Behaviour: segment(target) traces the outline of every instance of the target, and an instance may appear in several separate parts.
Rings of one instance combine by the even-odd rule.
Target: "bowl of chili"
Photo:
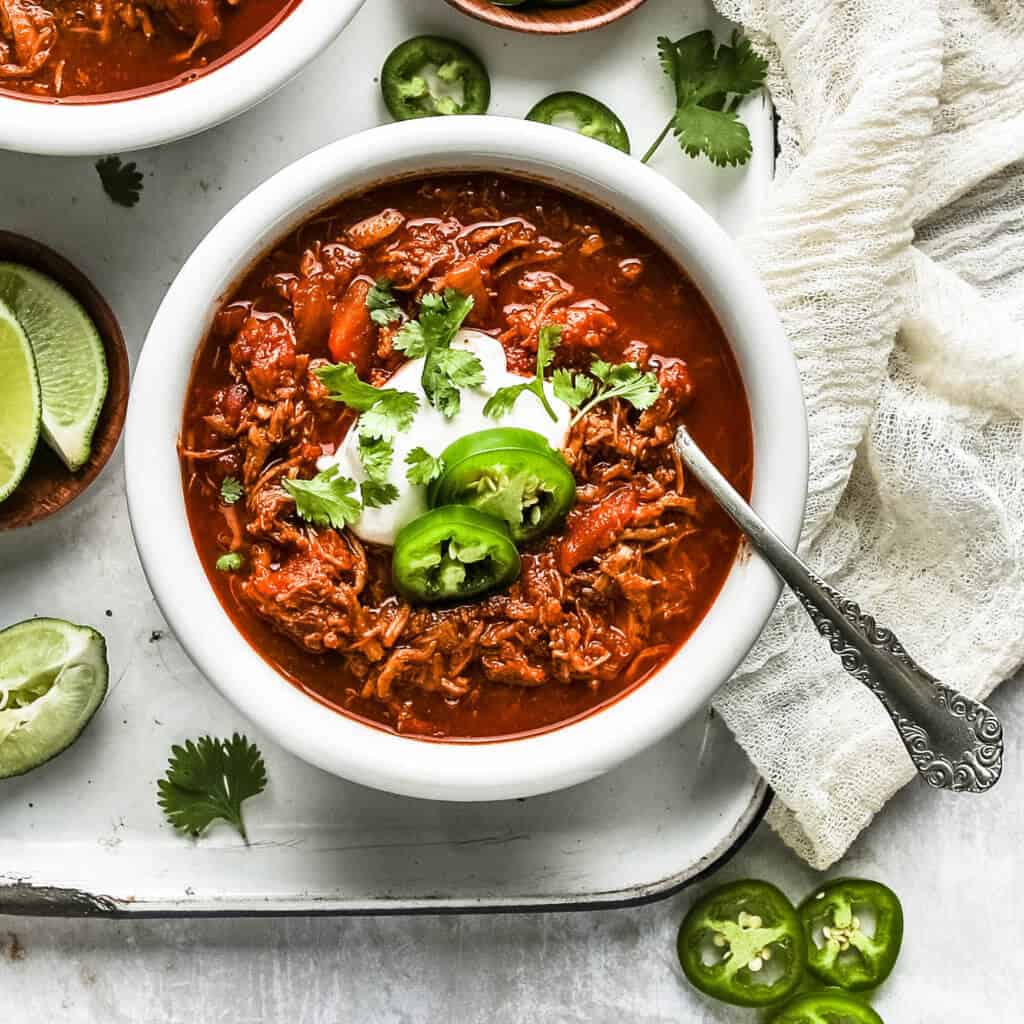
[[[171,627],[204,674],[254,722],[299,757],[339,776],[390,792],[440,800],[495,800],[548,792],[593,778],[655,743],[703,707],[751,648],[777,601],[780,584],[761,562],[738,556],[738,540],[724,536],[713,560],[687,566],[699,596],[684,629],[649,647],[654,658],[620,645],[630,617],[594,573],[595,558],[615,536],[652,549],[650,572],[661,572],[651,502],[675,472],[663,447],[643,486],[621,486],[629,459],[592,462],[618,428],[641,448],[666,442],[666,415],[689,402],[689,369],[667,351],[689,351],[701,402],[696,429],[726,459],[760,514],[791,544],[798,537],[807,490],[806,420],[793,356],[765,292],[726,234],[687,195],[611,146],[543,124],[468,116],[408,120],[338,142],[290,166],[238,204],[206,237],[178,275],[154,321],[134,381],[126,438],[126,474],[133,533],[147,577]],[[376,533],[393,497],[368,500],[364,471],[361,512],[351,466],[374,467],[388,410],[402,418],[403,393],[423,387],[414,426],[387,434],[396,471],[421,485],[395,536]],[[465,389],[455,419],[441,414],[458,373],[472,369],[474,355],[504,384],[486,403]],[[542,632],[564,585],[576,588],[595,634]],[[593,659],[593,685],[555,683],[562,643]],[[595,260],[576,304],[548,293],[583,259]],[[673,538],[694,535],[683,520],[703,499],[666,495]],[[475,270],[454,259],[466,243],[501,277],[482,289]],[[411,349],[450,330],[432,370]],[[478,657],[490,683],[466,690],[470,657]],[[670,331],[663,354],[648,354],[640,337]],[[533,647],[516,647],[517,618],[536,632]],[[595,475],[568,494],[568,465]],[[539,342],[531,323],[541,304],[551,316]],[[443,447],[444,426],[479,423]],[[629,393],[638,404],[595,406],[603,396]],[[704,518],[702,537],[713,546],[720,526]],[[359,630],[337,600],[358,603]],[[671,405],[651,408],[653,380]],[[325,306],[321,287],[345,284]],[[600,624],[602,601],[620,617]],[[543,374],[553,360],[560,388]],[[612,333],[612,312],[626,325]]]
[[[363,0],[137,0],[99,0],[86,6],[76,0],[56,0],[43,6],[29,0],[0,0],[0,149],[60,156],[101,155],[156,146],[202,132],[247,110],[284,85],[330,44],[362,5]]]
[[[522,32],[542,34],[566,34],[592,30],[609,24],[637,9],[646,0],[446,0],[454,7],[473,17],[496,26]]]

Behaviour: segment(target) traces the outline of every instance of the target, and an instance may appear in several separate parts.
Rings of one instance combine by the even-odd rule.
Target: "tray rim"
[[[147,920],[326,917],[368,917],[520,914],[599,911],[640,907],[665,901],[718,872],[745,847],[764,820],[775,799],[775,791],[763,777],[758,777],[749,803],[722,841],[708,853],[674,874],[657,881],[589,895],[567,894],[567,899],[515,897],[506,902],[493,898],[461,900],[457,897],[356,901],[350,907],[340,898],[310,899],[306,906],[296,906],[300,898],[278,899],[279,907],[267,902],[194,899],[140,902],[75,889],[32,885],[26,881],[0,878],[0,916],[62,918],[66,919]],[[780,117],[767,87],[762,94],[769,111],[773,149],[769,178],[775,180],[780,152]]]
[[[757,780],[750,803],[721,843],[695,863],[662,880],[585,897],[575,894],[564,902],[550,896],[533,901],[526,897],[515,897],[507,903],[493,899],[461,900],[457,897],[396,900],[354,901],[350,907],[340,898],[311,899],[307,906],[296,906],[296,898],[276,900],[286,906],[254,905],[260,901],[211,901],[206,899],[140,902],[75,889],[39,886],[17,881],[0,885],[0,914],[18,917],[87,918],[118,920],[413,916],[473,914],[580,912],[638,907],[664,901],[717,872],[743,849],[763,821],[774,799],[774,791],[763,778]]]

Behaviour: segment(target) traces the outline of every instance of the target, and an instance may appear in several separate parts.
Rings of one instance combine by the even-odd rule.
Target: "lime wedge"
[[[40,430],[41,401],[40,388],[30,342],[9,308],[0,300],[0,502],[7,498],[19,483],[28,467],[36,446]]]
[[[71,470],[78,470],[89,458],[93,433],[107,392],[108,373],[102,341],[89,315],[66,290],[48,277],[19,264],[0,263],[0,301],[6,302],[24,329],[33,350],[42,393],[42,433],[45,441]]]
[[[22,774],[35,768],[59,754],[76,740],[99,706],[107,690],[108,672],[105,640],[96,630],[55,619],[38,618],[20,623],[0,632],[0,779]]]

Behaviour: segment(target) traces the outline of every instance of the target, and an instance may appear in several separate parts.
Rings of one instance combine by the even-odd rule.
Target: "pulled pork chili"
[[[65,102],[92,101],[142,94],[185,83],[233,58],[270,32],[297,4],[300,0],[0,0],[0,93],[12,92],[21,97]]]
[[[255,649],[301,688],[334,708],[399,732],[424,738],[481,739],[538,731],[589,712],[638,684],[672,655],[708,611],[737,553],[738,535],[710,498],[686,477],[671,442],[681,421],[742,492],[749,493],[752,457],[751,422],[742,383],[721,329],[694,285],[653,243],[610,213],[558,191],[514,178],[472,175],[393,183],[346,201],[313,219],[260,261],[221,310],[198,353],[186,404],[180,450],[187,509],[197,549],[222,604]],[[660,398],[643,413],[615,398],[596,407],[574,424],[563,452],[576,480],[576,507],[553,533],[520,543],[521,573],[504,591],[450,608],[409,603],[393,589],[391,549],[362,543],[350,529],[318,528],[298,517],[281,479],[314,476],[317,457],[334,451],[355,419],[329,398],[313,370],[330,360],[351,362],[372,384],[383,385],[405,359],[391,344],[400,322],[374,323],[366,304],[371,282],[385,277],[408,314],[425,292],[451,287],[475,299],[467,324],[501,340],[511,371],[532,377],[540,326],[562,325],[555,365],[585,371],[596,356],[615,363],[631,361],[659,376]],[[245,556],[240,572],[217,573],[214,563],[229,548]],[[241,481],[245,497],[228,505],[220,492],[226,477]]]

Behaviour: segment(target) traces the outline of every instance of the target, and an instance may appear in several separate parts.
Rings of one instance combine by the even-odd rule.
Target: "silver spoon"
[[[676,448],[685,463],[747,537],[755,549],[790,586],[847,671],[871,690],[888,712],[919,774],[930,786],[960,792],[984,792],[997,783],[1002,771],[1003,735],[1000,719],[985,705],[955,691],[918,666],[891,632],[880,626],[854,602],[846,598],[812,572],[759,517],[714,466],[682,426],[676,434]]]

